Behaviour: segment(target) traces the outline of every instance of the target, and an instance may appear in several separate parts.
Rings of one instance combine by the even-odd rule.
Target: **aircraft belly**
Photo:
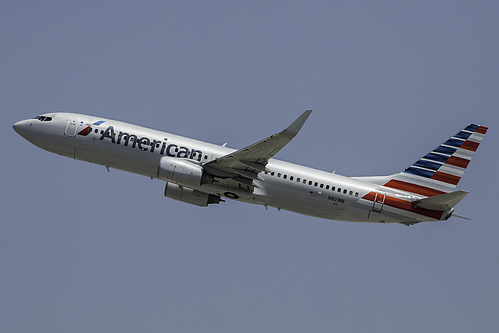
[[[411,224],[431,220],[427,217],[404,211],[385,205],[382,212],[377,212],[372,210],[373,204],[365,200],[346,199],[333,201],[334,197],[314,192],[308,193],[296,191],[281,191],[277,188],[273,188],[272,191],[277,199],[272,202],[270,206],[293,212],[324,219],[354,222],[383,223],[409,223]]]
[[[342,203],[334,202],[328,199],[328,196],[324,194],[312,193],[304,191],[280,191],[277,189],[272,191],[277,199],[273,201],[270,205],[277,208],[310,216],[334,220],[338,218],[341,214],[350,205],[346,201]]]
[[[156,177],[159,160],[159,156],[153,154],[129,147],[114,145],[110,145],[105,143],[97,144],[93,141],[88,142],[80,141],[76,148],[75,159],[86,161],[91,163],[103,165],[112,168],[134,173],[143,175],[149,177]]]

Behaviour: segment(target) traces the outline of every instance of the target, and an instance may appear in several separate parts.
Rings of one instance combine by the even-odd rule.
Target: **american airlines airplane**
[[[220,203],[225,198],[282,209],[323,219],[360,222],[415,224],[421,222],[446,220],[453,215],[454,207],[469,193],[462,190],[454,191],[471,159],[487,131],[487,127],[470,124],[446,141],[401,172],[387,176],[361,177],[348,177],[274,159],[274,155],[295,137],[311,113],[308,109],[283,131],[239,150],[200,141],[123,122],[94,116],[71,113],[49,113],[15,123],[13,127],[18,134],[39,148],[67,157],[105,166],[130,172],[165,181],[166,185],[164,193],[166,197],[199,206],[206,206]]]

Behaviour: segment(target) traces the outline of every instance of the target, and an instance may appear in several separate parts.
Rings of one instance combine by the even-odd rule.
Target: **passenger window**
[[[287,177],[287,175],[283,175],[283,179],[286,179]]]
[[[290,176],[290,177],[291,182],[294,178],[293,176]]]
[[[318,182],[316,182],[315,181],[314,186],[318,186]]]
[[[349,191],[349,195],[353,195],[353,191]]]
[[[337,192],[341,192],[341,188],[338,188]]]
[[[346,188],[345,190],[344,188],[343,193],[346,194],[347,192]]]
[[[357,191],[355,194],[355,197],[358,197],[359,195],[359,193]]]
[[[311,181],[309,181],[309,185],[312,185],[313,182]]]
[[[96,130],[93,132],[98,133],[98,129],[94,129]]]
[[[304,178],[303,180],[303,184],[306,184],[306,180]]]
[[[274,176],[275,172],[271,172],[271,176]]]
[[[323,188],[324,186],[325,185],[321,183],[320,186],[320,188]]]
[[[279,173],[278,172],[277,177],[281,177],[281,173]]]
[[[301,182],[299,181],[302,179],[298,178],[296,180],[297,182]]]
[[[335,191],[335,187],[334,186],[330,189],[333,191]]]

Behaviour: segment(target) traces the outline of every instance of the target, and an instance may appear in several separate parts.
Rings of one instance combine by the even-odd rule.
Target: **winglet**
[[[296,136],[298,132],[299,132],[303,125],[310,115],[312,111],[313,110],[307,110],[301,114],[297,119],[282,132],[280,133],[288,135],[292,137]]]

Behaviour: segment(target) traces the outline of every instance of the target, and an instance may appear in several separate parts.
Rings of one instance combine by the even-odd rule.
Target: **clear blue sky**
[[[499,329],[499,224],[496,211],[499,80],[499,2],[491,1],[1,1],[0,6],[0,96],[2,153],[0,199],[0,327],[6,332],[490,332]],[[282,211],[232,202],[203,209],[163,198],[163,182],[53,155],[28,143],[12,130],[13,122],[51,111],[71,111],[122,120],[237,148],[241,148],[285,127],[307,108],[315,110],[296,139],[278,154],[277,158],[351,176],[389,174],[402,170],[472,121],[491,128],[458,187],[471,192],[457,208],[457,214],[473,218],[472,222],[457,219],[413,226],[360,224],[319,220]]]

